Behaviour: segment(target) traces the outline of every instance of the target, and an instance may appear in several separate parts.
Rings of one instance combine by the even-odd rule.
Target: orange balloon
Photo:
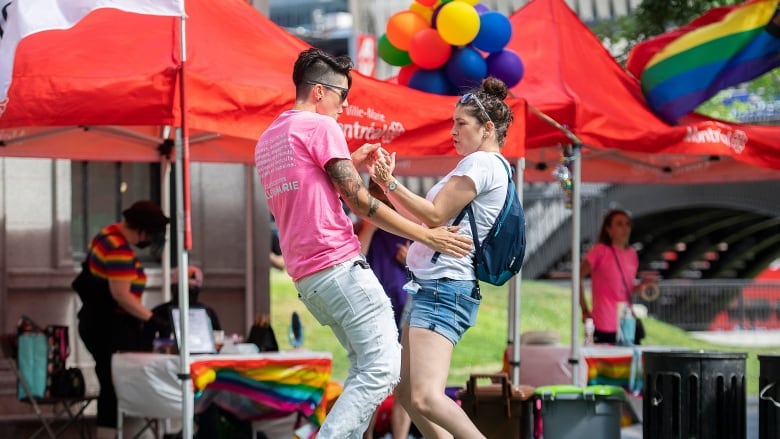
[[[412,37],[418,32],[422,30],[430,27],[428,21],[420,15],[412,11],[405,10],[397,13],[390,17],[386,26],[386,34],[389,41],[393,46],[403,51],[408,51]]]

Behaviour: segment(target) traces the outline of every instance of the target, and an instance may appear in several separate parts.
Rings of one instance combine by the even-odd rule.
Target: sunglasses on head
[[[306,81],[307,84],[312,85],[320,85],[335,91],[340,94],[342,104],[348,97],[349,89],[342,87],[322,82],[316,81]]]
[[[468,93],[464,95],[458,100],[459,104],[466,104],[473,99],[476,103],[482,112],[488,120],[488,121],[492,122],[492,120],[485,108],[477,96],[473,93]]]

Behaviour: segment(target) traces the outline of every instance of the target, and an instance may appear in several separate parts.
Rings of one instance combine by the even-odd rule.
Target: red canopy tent
[[[178,80],[181,58],[174,44],[180,40],[178,18],[131,14],[113,9],[102,9],[92,12],[71,29],[43,31],[24,38],[18,46],[7,107],[0,118],[0,156],[68,158],[99,160],[158,161],[157,146],[166,136],[162,127],[179,127],[183,123]],[[211,1],[191,0],[186,3],[186,121],[189,126],[193,160],[202,161],[254,163],[254,143],[265,127],[281,112],[293,106],[292,66],[299,52],[309,47],[240,0]],[[363,76],[355,70],[350,105],[340,119],[352,148],[368,141],[380,141],[403,156],[433,156],[454,154],[449,133],[454,98],[429,94]],[[510,152],[515,158],[523,155],[523,124],[521,119],[509,134]],[[512,99],[512,105],[520,115],[525,111],[523,99]]]
[[[190,0],[185,3],[186,19],[129,13],[109,8],[93,10],[68,29],[39,31],[23,38],[16,48],[8,100],[0,105],[0,156],[122,161],[161,161],[160,146],[175,138],[180,145],[177,166],[183,166],[177,177],[187,173],[187,146],[192,145],[191,160],[204,161],[254,163],[254,143],[266,126],[283,111],[292,107],[294,94],[291,77],[293,64],[299,52],[310,46],[287,33],[242,0]],[[404,156],[453,154],[449,131],[455,97],[435,96],[361,76],[356,71],[350,103],[341,121],[351,146],[378,141]],[[515,155],[522,155],[524,143],[522,117],[508,135]],[[177,204],[188,200],[186,178],[182,184],[177,181]],[[179,235],[178,265],[187,265],[187,251],[180,246],[185,239]],[[511,103],[519,114],[525,114],[524,100],[514,98]],[[182,373],[188,373],[188,352],[182,344]],[[188,217],[187,209],[177,205],[177,220]],[[191,406],[183,405],[183,420],[191,420]],[[184,401],[189,401],[190,383],[183,382]],[[186,308],[186,290],[179,289],[180,304]],[[182,331],[186,333],[186,311],[182,319]],[[181,235],[187,226],[180,224],[177,229]],[[185,437],[190,428],[185,424]]]
[[[513,27],[513,36],[507,47],[517,52],[525,63],[525,77],[512,91],[533,106],[573,132],[583,143],[583,181],[624,182],[716,182],[775,179],[779,176],[772,169],[780,169],[780,128],[727,123],[698,116],[692,117],[679,126],[670,126],[654,115],[646,105],[639,83],[616,62],[598,39],[562,0],[532,0],[510,17]],[[540,148],[571,143],[570,139],[533,113],[527,118],[527,158],[531,164],[543,162],[555,166],[560,155]],[[525,180],[551,180],[550,170],[540,171],[529,165]],[[709,156],[720,156],[715,162]]]
[[[44,31],[25,38],[18,46],[8,102],[0,121],[0,156],[149,161],[159,160],[158,145],[171,138],[170,129],[188,123],[192,160],[252,163],[255,139],[280,112],[293,106],[291,71],[297,53],[309,46],[285,32],[241,0],[191,0],[187,1],[185,89],[178,82],[182,68],[178,47],[181,29],[178,18],[128,14],[110,9],[96,10],[70,29]],[[681,159],[668,153],[729,154],[728,147],[715,141],[700,145],[685,139],[686,127],[668,127],[643,108],[639,86],[621,70],[597,40],[561,0],[535,0],[512,16],[515,32],[509,47],[518,52],[526,64],[526,76],[514,90],[518,98],[508,101],[518,115],[503,152],[510,158],[523,157],[525,144],[534,149],[570,142],[560,131],[533,116],[526,121],[525,99],[569,128],[592,150],[586,151],[586,179],[597,181],[658,181],[681,173],[660,171],[661,164],[675,168]],[[454,97],[433,95],[362,76],[356,72],[348,110],[339,118],[352,147],[377,139],[400,155],[398,170],[410,174],[441,175],[455,159],[449,135]],[[755,144],[752,130],[744,151],[735,157],[778,167],[776,147]],[[720,166],[740,163],[726,159],[702,164],[683,174],[688,182],[710,177],[722,181],[731,173]],[[533,152],[533,162],[558,163],[557,152]],[[551,180],[550,172],[528,168],[524,180]],[[710,120],[696,127],[731,130],[731,125],[713,125]],[[753,167],[750,174],[739,174],[744,178],[761,178]],[[182,111],[181,94],[186,95],[186,110]],[[701,158],[684,156],[697,164]],[[762,131],[754,135],[763,142]]]
[[[579,279],[579,181],[679,183],[739,181],[777,179],[780,166],[780,128],[731,124],[695,115],[679,126],[670,126],[653,114],[646,105],[638,81],[623,70],[594,35],[562,0],[532,0],[510,17],[513,27],[513,36],[507,47],[516,51],[525,63],[525,77],[513,90],[515,95],[525,98],[532,109],[527,118],[527,158],[531,164],[545,163],[554,167],[560,162],[560,152],[546,147],[582,142],[581,159],[574,162],[574,186],[572,254],[572,279]],[[578,328],[578,313],[579,282],[572,282],[572,360],[579,361]],[[525,180],[552,180],[550,169],[540,166],[528,166],[525,173]],[[519,364],[519,348],[512,351],[514,364]],[[572,376],[578,377],[576,362]],[[553,129],[551,123],[560,125],[560,129]]]
[[[291,77],[294,60],[308,45],[293,37],[241,0],[188,0],[184,25],[179,18],[132,14],[109,8],[94,10],[68,29],[39,31],[22,39],[17,47],[8,99],[0,109],[0,156],[122,161],[161,161],[159,146],[174,140],[176,130],[183,127],[183,145],[192,145],[190,159],[198,161],[253,163],[255,140],[279,113],[292,107],[294,96]],[[402,86],[364,77],[355,71],[350,103],[340,120],[351,147],[378,140],[401,156],[399,170],[414,173],[405,157],[430,156],[437,157],[420,168],[427,174],[438,175],[451,166],[444,157],[456,158],[449,133],[455,97],[434,96]],[[524,151],[524,118],[520,116],[508,134],[507,155],[520,158]],[[518,115],[525,115],[525,102],[518,98],[509,101]],[[182,346],[182,373],[186,373],[189,362],[186,346]],[[179,265],[187,265],[187,251],[179,247]],[[190,419],[191,407],[185,403],[182,420]],[[186,307],[186,290],[178,292],[182,306]],[[184,401],[191,388],[183,382]],[[183,317],[182,331],[186,332],[186,321]],[[186,47],[186,56],[182,56],[181,47]],[[191,427],[185,424],[185,436]]]

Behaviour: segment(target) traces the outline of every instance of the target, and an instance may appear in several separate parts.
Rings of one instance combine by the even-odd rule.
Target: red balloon
[[[450,57],[452,49],[451,45],[445,41],[435,29],[428,28],[420,31],[412,37],[409,47],[409,55],[413,63],[424,69],[435,69],[444,65]]]
[[[399,85],[408,85],[409,80],[411,77],[419,68],[416,64],[410,64],[400,68],[397,77],[397,81]]]

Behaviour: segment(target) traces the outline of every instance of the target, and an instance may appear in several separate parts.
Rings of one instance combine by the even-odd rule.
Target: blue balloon
[[[522,61],[517,53],[509,49],[504,49],[498,52],[490,54],[487,58],[488,74],[501,80],[510,88],[520,82],[524,74],[524,66]]]
[[[446,75],[442,69],[429,70],[423,69],[419,69],[410,77],[407,86],[418,90],[441,95],[448,95],[452,93],[452,85],[447,78]]]
[[[473,46],[485,52],[494,53],[502,50],[511,39],[512,31],[512,26],[510,21],[504,14],[494,11],[489,11],[480,15],[480,27],[478,33],[472,42]]]
[[[482,55],[475,49],[469,46],[465,46],[453,50],[449,59],[445,65],[444,69],[450,82],[458,88],[467,89],[479,87],[482,81],[486,76],[488,71],[488,67],[486,62]]]

